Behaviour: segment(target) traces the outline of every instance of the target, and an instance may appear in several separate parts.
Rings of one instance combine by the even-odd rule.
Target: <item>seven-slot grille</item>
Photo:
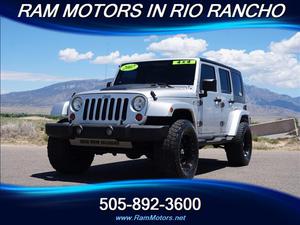
[[[83,120],[103,120],[101,121],[107,120],[111,121],[112,120],[118,121],[120,120],[125,121],[127,116],[127,111],[129,99],[127,98],[87,98],[84,103]]]

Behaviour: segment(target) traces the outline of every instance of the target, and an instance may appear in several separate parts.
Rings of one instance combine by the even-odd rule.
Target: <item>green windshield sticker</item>
[[[174,60],[172,63],[172,65],[181,65],[192,64],[196,64],[196,60]]]
[[[120,69],[122,71],[132,71],[137,69],[138,68],[138,64],[124,64],[126,65],[122,65]]]

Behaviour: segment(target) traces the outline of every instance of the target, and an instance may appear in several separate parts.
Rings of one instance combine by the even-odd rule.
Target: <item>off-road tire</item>
[[[246,122],[241,122],[239,125],[236,136],[234,138],[231,142],[225,145],[225,149],[229,165],[232,166],[245,166],[249,164],[251,158],[252,152],[252,137],[250,128],[248,123]]]
[[[160,146],[154,150],[154,159],[155,165],[159,173],[165,177],[180,178],[193,178],[197,170],[198,162],[198,157],[199,153],[198,148],[198,142],[196,133],[194,127],[190,121],[181,119],[173,123],[169,129],[168,135]]]
[[[90,166],[94,158],[94,154],[90,152],[86,152],[75,149],[70,145],[68,140],[50,137],[49,136],[48,145],[48,158],[53,168],[58,172],[64,174],[76,174],[81,173],[87,170]]]

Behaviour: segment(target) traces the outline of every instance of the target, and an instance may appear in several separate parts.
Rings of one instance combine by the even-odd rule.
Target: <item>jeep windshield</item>
[[[164,60],[162,61],[151,61],[134,63],[130,63],[121,65],[119,71],[115,80],[114,85],[140,84],[146,84],[162,86],[175,85],[193,85],[194,81],[195,72],[196,66],[196,60]]]

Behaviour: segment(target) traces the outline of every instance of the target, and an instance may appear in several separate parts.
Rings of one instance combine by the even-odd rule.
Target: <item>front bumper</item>
[[[169,126],[137,125],[121,125],[117,126],[103,125],[92,125],[88,124],[84,125],[75,125],[67,123],[47,123],[45,127],[46,134],[51,137],[61,138],[66,139],[83,138],[98,139],[114,139],[120,141],[133,141],[137,142],[154,141],[161,141],[167,136],[168,132]]]

